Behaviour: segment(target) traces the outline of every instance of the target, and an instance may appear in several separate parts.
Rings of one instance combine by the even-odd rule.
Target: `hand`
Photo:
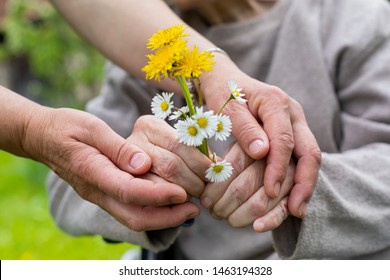
[[[241,147],[236,143],[224,158],[233,164],[234,169],[233,174],[227,181],[220,183],[209,183],[201,197],[201,202],[204,207],[209,208],[212,215],[218,219],[227,219],[230,225],[234,227],[243,227],[253,223],[254,231],[261,232],[271,230],[279,226],[288,215],[287,203],[288,195],[293,185],[294,173],[295,171],[294,164],[290,162],[286,178],[281,187],[281,194],[276,198],[270,198],[265,192],[263,185],[263,176],[266,165],[266,160],[259,160],[255,161],[245,154]]]
[[[205,184],[204,180],[206,171],[211,163],[211,160],[194,147],[190,147],[180,143],[175,130],[164,121],[155,117],[150,115],[146,115],[139,118],[136,123],[132,134],[128,139],[129,143],[136,144],[150,156],[152,161],[151,172],[168,181],[181,186],[186,192],[192,196],[199,198],[204,190]]]
[[[187,201],[187,192],[178,185],[168,182],[150,174],[137,178],[133,176],[146,173],[152,165],[151,159],[147,154],[134,144],[125,140],[114,132],[101,120],[87,113],[70,109],[46,109],[41,112],[37,112],[31,120],[25,130],[23,147],[31,157],[44,163],[71,185],[81,197],[100,206],[122,223],[133,230],[140,231],[164,228],[179,225],[186,220],[199,214],[199,208],[192,203]]]
[[[286,177],[291,156],[296,160],[295,184],[288,199],[288,210],[297,217],[305,217],[307,209],[307,204],[313,192],[317,179],[321,161],[321,152],[314,136],[307,125],[303,110],[299,103],[290,97],[279,88],[265,84],[249,77],[237,68],[230,60],[221,54],[216,54],[216,68],[202,77],[202,86],[208,106],[216,111],[229,96],[228,80],[233,80],[242,88],[248,102],[244,105],[231,101],[226,107],[223,113],[230,116],[233,124],[233,134],[237,139],[240,145],[247,154],[254,159],[263,159],[267,154],[267,163],[264,176],[264,188],[267,195],[274,198],[280,195],[282,183]]]

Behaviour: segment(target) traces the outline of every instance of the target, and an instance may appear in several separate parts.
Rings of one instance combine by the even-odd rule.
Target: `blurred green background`
[[[0,84],[9,88],[37,102],[54,107],[64,107],[83,108],[85,102],[97,94],[103,77],[104,59],[72,31],[54,9],[48,1],[40,0],[0,0]],[[49,212],[47,194],[45,188],[45,178],[48,170],[45,166],[30,160],[16,157],[4,152],[0,151],[0,259],[119,259],[125,251],[132,246],[128,244],[107,244],[99,237],[72,237],[60,231],[53,222]]]

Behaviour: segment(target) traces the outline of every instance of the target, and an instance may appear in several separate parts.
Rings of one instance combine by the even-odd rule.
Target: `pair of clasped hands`
[[[200,209],[190,198],[199,199],[203,207],[208,208],[212,216],[218,219],[226,219],[232,227],[244,227],[252,224],[255,232],[264,232],[278,227],[289,214],[302,218],[307,214],[307,204],[312,194],[317,178],[321,160],[321,154],[317,143],[306,122],[301,106],[280,89],[263,83],[249,77],[237,69],[237,72],[222,73],[202,80],[202,86],[208,107],[216,111],[225,99],[228,92],[227,82],[231,76],[242,87],[248,101],[247,104],[229,103],[223,113],[230,116],[233,125],[232,132],[237,141],[223,158],[231,163],[234,169],[232,176],[227,181],[220,183],[210,183],[205,181],[205,172],[211,161],[194,147],[189,147],[179,142],[176,131],[164,121],[148,115],[140,117],[135,124],[132,134],[126,140],[114,132],[102,121],[84,112],[71,112],[65,122],[57,119],[67,114],[67,109],[52,110],[50,119],[52,124],[62,124],[53,130],[53,137],[58,137],[58,133],[70,141],[63,141],[56,151],[70,151],[59,155],[50,151],[46,154],[55,154],[46,161],[64,179],[69,182],[81,197],[100,206],[128,228],[135,231],[143,231],[161,229],[178,226],[187,220],[199,215]],[[75,122],[81,123],[79,129],[75,129]],[[226,83],[216,83],[216,81],[226,80]]]

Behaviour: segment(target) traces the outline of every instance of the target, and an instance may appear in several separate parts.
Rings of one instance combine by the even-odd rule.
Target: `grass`
[[[0,260],[10,259],[14,260],[23,259],[52,260],[90,260],[119,259],[124,252],[133,245],[127,244],[107,244],[99,237],[71,237],[57,228],[49,213],[48,206],[48,199],[44,184],[48,169],[39,163],[26,159],[16,157],[4,152],[0,151]]]

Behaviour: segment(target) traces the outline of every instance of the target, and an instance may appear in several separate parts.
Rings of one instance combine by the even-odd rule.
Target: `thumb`
[[[226,108],[226,113],[230,116],[232,123],[232,133],[236,138],[238,142],[242,148],[251,158],[256,160],[261,159],[265,157],[269,150],[269,141],[267,135],[259,123],[251,113],[245,105],[235,103],[230,106]]]
[[[147,153],[137,146],[128,142],[122,137],[116,133],[105,123],[102,121],[97,125],[95,125],[93,133],[88,136],[84,135],[82,141],[87,144],[94,147],[113,162],[120,169],[133,175],[138,175],[145,174],[151,167],[152,162],[151,159]]]

